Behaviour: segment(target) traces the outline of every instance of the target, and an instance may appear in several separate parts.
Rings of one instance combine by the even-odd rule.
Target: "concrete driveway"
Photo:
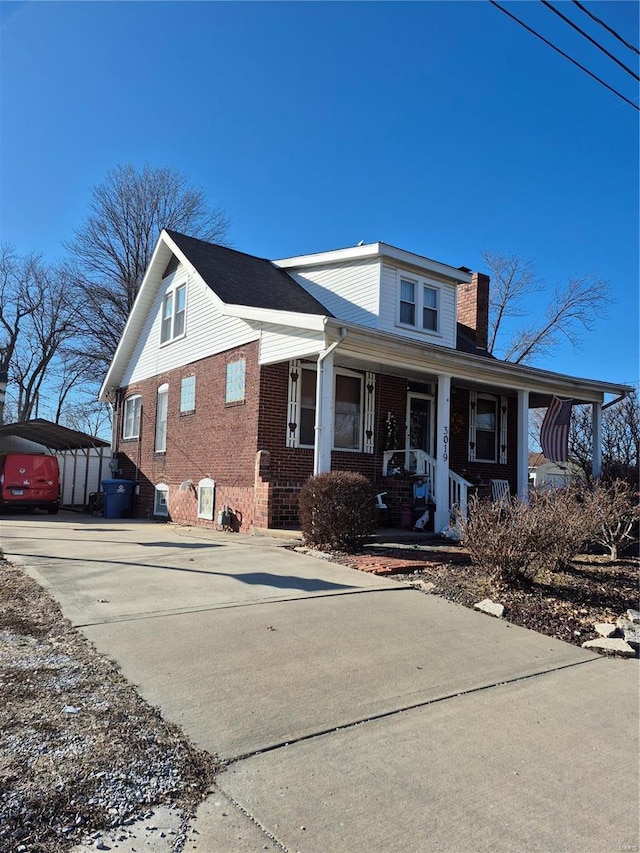
[[[9,517],[0,521],[0,547],[53,594],[66,614],[168,718],[178,723],[195,742],[229,762],[216,791],[199,812],[188,847],[204,853],[232,853],[266,849],[324,853],[375,853],[437,851],[638,851],[638,661],[610,660],[388,581],[282,548],[282,541],[131,521],[112,521],[62,513],[58,516]]]

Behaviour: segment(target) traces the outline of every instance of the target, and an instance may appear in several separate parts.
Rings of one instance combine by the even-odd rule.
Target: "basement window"
[[[169,488],[167,484],[163,483],[160,483],[155,486],[154,501],[154,515],[158,516],[167,517],[168,515],[168,496]]]

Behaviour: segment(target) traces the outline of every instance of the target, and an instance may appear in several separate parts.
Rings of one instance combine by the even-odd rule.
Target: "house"
[[[528,487],[528,415],[531,408],[547,406],[552,394],[593,406],[593,460],[597,471],[601,456],[600,411],[606,395],[626,395],[628,386],[573,377],[498,360],[487,352],[489,278],[381,242],[274,261],[270,261],[166,230],[161,235],[99,395],[113,407],[113,448],[120,477],[137,480],[136,515],[207,525],[218,523],[226,506],[240,530],[296,526],[298,490],[310,475],[336,469],[359,471],[372,480],[379,492],[387,492],[396,523],[402,506],[411,500],[412,477],[419,475],[435,505],[435,529],[446,526],[454,503],[465,509],[468,489],[496,478],[509,481],[511,492],[526,495]]]
[[[543,453],[530,452],[528,461],[530,485],[534,488],[551,488],[563,486],[577,479],[584,479],[584,473],[578,464],[570,460],[565,463],[556,463],[546,458]]]

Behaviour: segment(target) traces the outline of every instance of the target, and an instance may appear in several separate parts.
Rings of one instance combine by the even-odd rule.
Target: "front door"
[[[408,392],[407,399],[406,447],[425,451],[429,455],[434,456],[433,439],[433,400],[431,396],[414,392]]]

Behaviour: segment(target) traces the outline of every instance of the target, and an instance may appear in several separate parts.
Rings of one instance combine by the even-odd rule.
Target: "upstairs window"
[[[138,438],[140,433],[141,407],[141,401],[142,399],[140,395],[136,395],[127,398],[124,402],[122,438],[127,439]]]
[[[165,343],[169,341],[183,336],[185,332],[186,304],[186,284],[184,284],[166,294],[163,300],[161,322],[161,343]]]
[[[399,278],[398,305],[398,325],[411,327],[420,330],[431,332],[439,332],[439,290],[421,278],[416,278],[403,274]]]

